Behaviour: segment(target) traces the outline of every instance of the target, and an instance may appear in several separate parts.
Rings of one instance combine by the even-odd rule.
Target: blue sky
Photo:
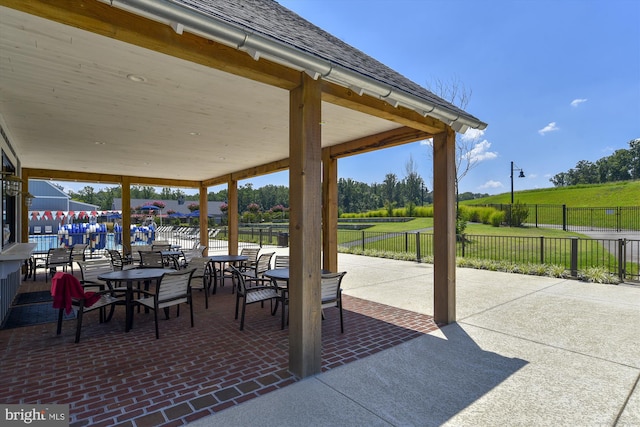
[[[341,0],[278,0],[282,5],[425,87],[434,87],[436,81],[457,82],[472,93],[466,110],[489,125],[483,133],[474,135],[475,153],[482,159],[460,183],[460,192],[497,194],[510,191],[510,161],[523,170],[526,178],[514,178],[515,190],[551,187],[549,177],[574,167],[579,160],[595,161],[627,146],[629,141],[640,137],[640,0]],[[373,153],[341,159],[338,164],[339,176],[367,183],[382,182],[386,173],[395,173],[401,180],[405,174],[405,166],[411,156],[430,190],[432,186],[432,160],[425,145],[418,142]],[[256,189],[266,184],[289,185],[287,172],[241,181],[241,185],[251,182]]]

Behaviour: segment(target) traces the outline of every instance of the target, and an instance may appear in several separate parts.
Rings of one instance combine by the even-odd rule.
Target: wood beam
[[[322,152],[323,159],[326,154],[331,158],[341,158],[413,142],[432,138],[433,134],[407,127],[401,127],[396,129],[352,140],[344,143],[323,148]],[[290,162],[288,158],[235,172],[230,175],[225,175],[209,179],[203,181],[202,184],[208,186],[222,185],[227,183],[230,176],[237,180],[249,179],[254,177],[277,172],[289,169]]]
[[[125,176],[120,175],[106,174],[72,171],[66,171],[46,169],[23,168],[23,173],[27,173],[31,179],[57,180],[68,181],[93,182],[108,184],[121,184],[125,178]],[[126,178],[132,185],[143,185],[163,187],[174,187],[199,188],[202,183],[198,181],[169,179],[165,178],[154,178],[135,176],[126,176]]]
[[[329,150],[323,150],[322,163],[323,172],[322,189],[322,235],[323,261],[322,268],[329,271],[334,272],[338,272],[338,253],[337,249],[338,243],[338,187],[337,183],[338,179],[338,172],[337,159],[331,157]]]
[[[289,169],[289,158],[280,160],[261,165],[232,173],[233,179],[239,180],[251,178],[267,174],[281,171]]]
[[[156,22],[94,0],[0,0],[1,5],[57,22],[145,48],[253,80],[286,89],[292,89],[297,85],[299,72],[264,59],[255,60],[248,54],[231,47],[188,33],[178,34],[168,25]]]
[[[323,151],[328,150],[330,158],[340,158],[373,151],[383,148],[388,148],[408,143],[432,138],[433,134],[407,127],[401,127],[395,129],[353,140],[340,144],[327,147]]]
[[[434,136],[433,152],[434,174],[434,268],[434,318],[437,324],[447,324],[456,321],[456,214],[455,191],[456,168],[455,163],[455,132],[449,127],[447,131]]]
[[[322,100],[328,102],[391,121],[432,134],[434,134],[444,131],[446,125],[442,122],[429,116],[425,117],[415,111],[401,106],[396,108],[382,100],[366,94],[360,95],[347,88],[326,81],[322,81],[322,87],[323,93]]]
[[[321,310],[320,287],[321,253],[321,172],[321,92],[319,82],[302,73],[301,86],[290,92],[290,136],[289,147],[291,164],[289,177],[290,211],[290,235],[289,326],[289,368],[297,377],[304,378],[321,372]]]

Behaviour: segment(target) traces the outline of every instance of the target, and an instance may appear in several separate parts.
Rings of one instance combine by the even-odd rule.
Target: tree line
[[[369,184],[348,178],[339,178],[338,183],[338,213],[357,213],[386,208],[429,205],[433,199],[433,194],[427,187],[423,178],[418,173],[411,158],[406,166],[406,175],[402,179],[393,173],[387,173],[382,183]],[[255,189],[251,183],[238,186],[238,206],[240,213],[249,210],[248,205],[258,205],[261,211],[267,211],[276,206],[289,207],[289,188],[283,185],[268,185]],[[102,210],[112,209],[114,198],[122,198],[122,192],[119,186],[105,188],[97,191],[91,186],[86,186],[78,192],[69,192],[69,196],[74,200],[96,205]],[[133,185],[130,191],[132,199],[161,200],[170,200],[199,201],[198,195],[188,195],[180,189],[163,188],[158,193],[154,187]],[[208,201],[228,202],[228,190],[224,189],[219,192],[208,192]],[[465,192],[459,195],[460,201],[489,196],[486,194]]]
[[[566,172],[561,172],[549,179],[555,187],[559,187],[583,184],[595,184],[640,179],[640,138],[628,142],[630,149],[619,149],[609,156],[604,157],[598,160],[594,163],[586,160],[580,160],[575,167],[570,169]]]

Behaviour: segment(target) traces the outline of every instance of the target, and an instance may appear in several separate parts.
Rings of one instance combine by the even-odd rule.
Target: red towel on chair
[[[100,295],[96,295],[95,292],[86,292],[77,278],[69,273],[57,272],[52,279],[52,284],[51,293],[53,297],[53,308],[59,309],[64,308],[67,315],[72,312],[72,299],[85,299],[85,306],[89,307],[96,303],[100,299]]]

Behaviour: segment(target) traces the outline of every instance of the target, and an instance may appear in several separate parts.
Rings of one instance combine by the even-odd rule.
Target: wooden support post
[[[209,246],[208,230],[208,207],[207,192],[208,188],[202,185],[199,189],[199,198],[200,228],[199,226],[200,234],[200,244],[204,246]]]
[[[233,255],[238,255],[238,223],[239,225],[238,216],[238,181],[232,178],[228,182],[228,209],[227,213],[228,231],[228,254]]]
[[[455,161],[455,132],[449,127],[446,131],[435,135],[433,139],[434,163],[434,318],[437,323],[446,324],[456,321],[456,265],[455,261],[456,251],[456,214],[455,191],[456,170]]]
[[[323,151],[323,158],[322,207],[322,227],[323,269],[333,272],[338,272],[337,241],[338,200],[337,179],[338,181],[337,163],[337,159],[330,157],[328,150]]]
[[[289,370],[299,377],[304,378],[321,372],[321,305],[320,292],[322,203],[321,182],[321,90],[319,82],[312,79],[306,73],[301,73],[301,85],[290,92],[290,262],[289,301]]]
[[[124,176],[121,182],[122,204],[122,238],[123,254],[131,254],[131,238],[130,234],[131,226],[131,202],[130,179]]]

